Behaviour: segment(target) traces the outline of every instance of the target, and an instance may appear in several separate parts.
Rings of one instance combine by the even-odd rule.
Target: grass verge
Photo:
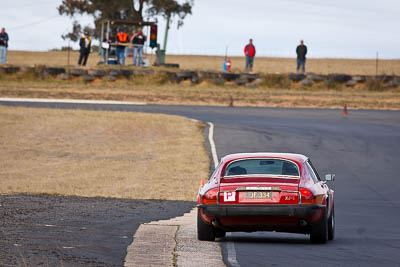
[[[364,88],[347,88],[337,87],[333,88],[319,87],[297,87],[286,90],[287,80],[266,80],[266,84],[257,88],[240,87],[233,84],[217,85],[208,82],[192,85],[187,81],[177,84],[149,77],[134,77],[130,79],[121,79],[114,82],[109,82],[102,80],[96,80],[88,85],[79,79],[68,81],[63,81],[56,78],[49,78],[45,80],[2,76],[0,84],[0,97],[9,97],[53,98],[111,100],[144,102],[154,104],[208,105],[227,106],[233,101],[234,106],[316,108],[341,108],[345,105],[352,109],[383,109],[400,110],[400,92],[399,88],[380,90],[368,90]],[[273,87],[267,83],[281,84],[280,88]]]
[[[200,179],[208,176],[209,159],[203,145],[202,124],[181,117],[152,114],[93,111],[39,109],[0,107],[0,194],[24,193],[74,195],[92,197],[96,196],[107,197],[144,199],[195,200]]]

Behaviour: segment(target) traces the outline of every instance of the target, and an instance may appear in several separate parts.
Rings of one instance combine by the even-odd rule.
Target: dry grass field
[[[0,194],[19,193],[51,194],[146,199],[195,200],[200,179],[208,176],[209,159],[203,145],[202,124],[179,117],[162,115],[134,113],[89,111],[56,110],[0,107]]]
[[[372,59],[318,59],[310,58],[307,62],[307,71],[321,74],[336,73],[356,74],[365,75],[376,75],[376,61]],[[60,66],[66,66],[68,62],[68,52],[37,52],[9,51],[8,56],[8,63],[16,65],[37,65]],[[221,71],[224,58],[213,56],[191,56],[167,55],[166,59],[167,63],[179,63],[181,68],[186,69]],[[264,73],[289,73],[295,71],[296,62],[294,58],[270,58],[256,57],[255,62],[254,71]],[[379,74],[400,74],[400,60],[379,60]],[[244,57],[232,57],[232,70],[237,72],[244,71]],[[102,59],[97,53],[93,53],[89,56],[88,67],[96,66]],[[72,52],[70,55],[70,65],[76,65],[78,60],[79,52]],[[154,62],[154,55],[148,55],[150,62]],[[131,64],[131,60],[127,59],[125,64]]]

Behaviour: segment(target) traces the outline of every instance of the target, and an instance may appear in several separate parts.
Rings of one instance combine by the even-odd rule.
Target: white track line
[[[238,267],[240,266],[237,261],[236,252],[234,241],[228,241],[227,244],[227,259],[229,263],[232,267]],[[209,136],[208,136],[211,149],[211,153],[213,158],[214,166],[217,167],[218,163],[218,158],[215,144],[213,136],[214,134],[214,124],[210,122],[208,122],[209,126]],[[227,236],[232,236],[232,234],[227,232]]]
[[[0,98],[0,102],[34,102],[55,103],[63,103],[84,104],[104,104],[131,105],[146,105],[146,103],[122,101],[117,101],[97,100],[87,100],[67,99],[50,99],[30,98]]]
[[[211,149],[211,153],[213,158],[214,166],[216,168],[218,164],[218,158],[214,141],[213,137],[214,133],[214,124],[210,122],[208,122],[209,126],[209,136],[208,136]]]

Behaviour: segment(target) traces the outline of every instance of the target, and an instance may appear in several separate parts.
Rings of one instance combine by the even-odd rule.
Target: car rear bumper
[[[221,217],[232,216],[288,216],[305,217],[312,216],[318,211],[327,208],[323,205],[215,205],[200,204],[196,206],[203,211],[202,213],[209,216],[217,216]]]

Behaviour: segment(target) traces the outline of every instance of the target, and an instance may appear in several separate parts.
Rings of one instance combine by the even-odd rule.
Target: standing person
[[[244,49],[244,53],[246,58],[246,71],[249,72],[249,71],[251,72],[253,68],[254,58],[256,54],[256,49],[254,45],[253,46],[253,41],[251,38],[249,41],[249,44],[246,45]]]
[[[117,33],[117,44],[116,49],[117,59],[117,63],[120,65],[125,65],[125,49],[126,45],[128,42],[128,34],[122,30]]]
[[[304,74],[305,70],[306,57],[307,51],[307,46],[304,45],[304,41],[302,39],[300,42],[300,46],[299,44],[296,49],[297,57],[297,72],[299,72],[301,65],[302,67],[302,71]]]
[[[80,44],[80,54],[78,62],[78,66],[86,66],[87,60],[90,53],[91,47],[91,39],[88,32],[85,32],[83,36],[80,39],[79,46]]]
[[[5,64],[7,61],[7,51],[9,38],[7,33],[5,32],[5,28],[2,28],[0,34],[0,64]]]
[[[112,41],[110,37],[110,33],[106,33],[104,38],[103,39],[102,46],[103,64],[105,64],[107,63],[107,59],[110,57],[111,45]]]
[[[133,65],[138,66],[142,66],[143,62],[142,56],[143,52],[144,43],[146,42],[147,37],[143,34],[142,30],[143,29],[139,27],[135,33],[131,36],[130,40],[133,45],[134,51],[133,61]],[[138,65],[136,65],[136,61],[138,61]]]

